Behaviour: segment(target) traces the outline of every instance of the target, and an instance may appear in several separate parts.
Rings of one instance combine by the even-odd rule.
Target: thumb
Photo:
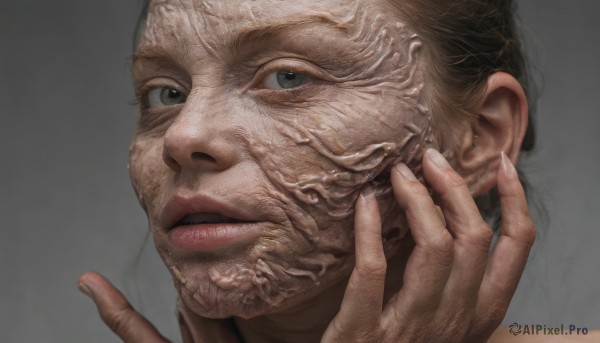
[[[169,343],[148,320],[138,313],[134,309],[120,291],[113,286],[108,280],[99,274],[94,272],[89,272],[82,275],[78,280],[79,289],[85,294],[91,297],[95,304],[102,319],[110,329],[126,343]]]

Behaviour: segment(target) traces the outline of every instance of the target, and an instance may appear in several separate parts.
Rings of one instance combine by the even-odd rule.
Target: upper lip
[[[252,221],[247,214],[228,203],[217,198],[201,194],[191,196],[175,195],[169,199],[166,205],[160,213],[159,222],[162,228],[169,230],[183,223],[186,218],[195,222],[203,221],[204,218],[207,222],[250,222]]]

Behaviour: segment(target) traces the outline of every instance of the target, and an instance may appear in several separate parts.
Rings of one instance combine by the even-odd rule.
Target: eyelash
[[[271,60],[261,65],[256,73],[254,78],[245,90],[255,88],[262,91],[262,90],[281,93],[285,92],[289,93],[298,91],[304,89],[309,85],[318,83],[321,81],[326,81],[330,78],[316,67],[308,63],[308,62],[296,59],[286,59],[284,60]],[[288,71],[307,76],[309,81],[297,87],[288,89],[272,89],[263,87],[265,80],[274,73],[283,72],[288,72]]]
[[[187,98],[189,94],[188,92],[183,90],[185,88],[178,85],[175,85],[176,81],[163,78],[162,79],[154,80],[146,83],[142,86],[136,91],[136,99],[135,103],[141,110],[142,114],[145,114],[152,110],[155,110],[155,108],[150,107],[149,101],[149,97],[150,93],[156,90],[161,89],[171,89],[181,93]],[[164,106],[167,107],[172,107],[170,106]]]
[[[279,59],[265,62],[260,66],[247,87],[245,87],[244,91],[253,89],[262,92],[269,92],[271,96],[278,94],[291,96],[305,90],[308,86],[328,81],[329,77],[323,72],[314,66],[305,61],[294,59]],[[152,91],[163,88],[176,90],[186,97],[190,94],[174,80],[167,78],[162,78],[158,79],[154,79],[140,87],[136,94],[135,104],[140,108],[142,116],[161,108],[151,108],[149,102],[149,96]],[[307,76],[307,81],[297,87],[279,89],[265,88],[264,84],[268,77],[274,73],[283,72],[288,71]],[[168,105],[163,108],[169,108],[177,105]]]

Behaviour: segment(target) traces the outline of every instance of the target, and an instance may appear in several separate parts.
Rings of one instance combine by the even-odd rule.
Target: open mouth
[[[243,223],[244,221],[234,218],[224,216],[214,213],[197,213],[184,216],[180,221],[176,223],[175,227],[180,226],[185,226],[205,224]]]
[[[195,253],[217,251],[221,249],[232,249],[235,247],[245,246],[261,235],[262,227],[258,222],[249,221],[213,212],[193,212],[185,214],[168,229],[168,239],[172,246],[179,250],[197,252]]]

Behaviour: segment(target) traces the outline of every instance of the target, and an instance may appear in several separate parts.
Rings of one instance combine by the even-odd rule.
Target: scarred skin
[[[527,104],[521,85],[509,74],[499,73],[490,76],[478,107],[483,129],[471,125],[472,121],[456,122],[456,129],[440,124],[440,113],[431,113],[425,99],[429,80],[420,37],[385,1],[309,0],[281,1],[154,0],[133,62],[134,80],[140,104],[140,116],[130,153],[130,172],[135,191],[148,217],[157,249],[170,271],[180,297],[180,322],[184,342],[486,342],[501,321],[522,273],[535,233],[514,166],[527,122]],[[200,194],[222,200],[259,225],[262,230],[240,243],[210,251],[192,252],[177,249],[170,241],[162,216],[172,196]],[[91,273],[81,277],[79,287],[94,299],[104,321],[126,342],[166,342],[151,324],[134,311],[122,295],[101,276]],[[480,216],[472,198],[498,186],[505,218],[496,250],[490,256],[491,232]],[[308,77],[290,89],[278,89],[278,72],[291,72]],[[160,90],[173,90],[177,101],[164,103]]]
[[[383,235],[388,256],[397,250],[398,241],[408,229],[391,195],[389,168],[394,160],[417,166],[424,147],[437,145],[432,129],[432,119],[420,96],[424,86],[419,37],[401,21],[385,13],[383,8],[363,2],[334,1],[323,7],[313,1],[296,2],[290,6],[276,6],[276,13],[269,11],[277,2],[249,2],[242,6],[233,2],[154,1],[150,9],[147,23],[134,64],[134,77],[139,88],[163,86],[156,79],[169,78],[165,85],[175,87],[188,95],[186,105],[144,112],[131,148],[130,168],[133,184],[148,215],[157,248],[173,275],[177,289],[184,300],[197,314],[212,318],[238,317],[250,318],[284,307],[290,297],[296,303],[306,298],[307,291],[329,287],[348,275],[353,265],[353,222],[354,204],[362,187],[371,181],[376,187],[384,220]],[[158,218],[168,196],[182,189],[188,192],[197,190],[216,195],[252,213],[258,221],[264,221],[264,232],[247,246],[227,252],[226,256],[183,255],[170,248]],[[218,152],[205,152],[223,162],[218,173],[175,173],[162,161],[163,146],[187,144],[182,136],[213,143]],[[312,79],[297,89],[285,91],[267,89],[261,84],[268,73],[291,70],[308,75]],[[234,49],[227,45],[249,30],[272,25],[294,25],[294,32],[275,31],[267,42],[248,37]],[[154,58],[157,49],[165,49],[169,54]]]

